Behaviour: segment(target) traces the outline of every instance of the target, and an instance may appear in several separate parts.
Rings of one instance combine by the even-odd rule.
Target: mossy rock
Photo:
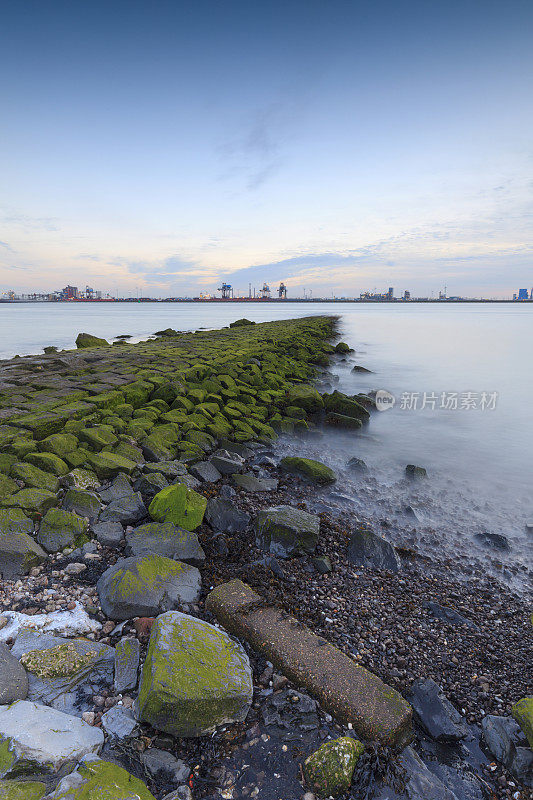
[[[326,413],[325,423],[331,426],[351,430],[356,430],[361,428],[363,424],[362,419],[333,412]]]
[[[65,476],[65,482],[74,489],[82,490],[98,488],[100,485],[100,481],[94,472],[78,467],[77,467]]]
[[[353,351],[347,343],[343,342],[339,342],[335,347],[334,349],[336,353],[342,354],[346,354]]]
[[[334,483],[337,479],[335,472],[320,461],[299,457],[286,457],[281,460],[280,465],[283,471],[299,475],[314,483],[324,485]]]
[[[289,406],[301,408],[310,413],[318,412],[323,409],[324,404],[322,398],[318,392],[314,387],[307,385],[296,385],[289,388],[287,396],[287,405]]]
[[[514,718],[520,726],[527,738],[530,746],[533,750],[533,696],[529,696],[521,699],[512,706],[511,712]]]
[[[120,405],[124,404],[125,398],[123,394],[116,390],[110,391],[91,396],[91,401],[98,409],[103,410],[113,409]]]
[[[0,473],[0,499],[14,493],[20,488],[16,482],[2,473]]]
[[[47,788],[44,783],[37,781],[9,780],[0,780],[0,800],[40,800],[46,794]]]
[[[109,346],[109,342],[102,338],[86,333],[79,333],[76,339],[76,344],[77,348],[85,348],[96,347]]]
[[[69,470],[69,466],[58,456],[50,452],[31,452],[25,458],[26,461],[44,471],[59,476],[65,475]]]
[[[80,765],[74,774],[82,779],[73,781],[67,777],[50,796],[50,800],[156,800],[145,784],[140,780],[116,764],[102,760],[90,760]]]
[[[68,642],[48,648],[31,650],[21,655],[20,661],[26,671],[42,679],[50,679],[68,677],[74,675],[94,663],[99,654],[97,650],[78,651],[72,643]]]
[[[320,518],[295,507],[283,505],[260,510],[257,515],[255,521],[256,542],[258,546],[278,556],[284,558],[297,554],[310,554],[314,552],[318,543],[320,528]]]
[[[149,506],[149,515],[157,522],[170,522],[189,531],[195,530],[202,522],[207,505],[207,501],[205,497],[188,488],[183,484],[177,484],[165,488],[156,494]]]
[[[115,453],[106,451],[98,454],[91,454],[88,460],[88,465],[92,468],[99,478],[104,479],[112,478],[120,472],[125,472],[130,475],[137,465],[133,462]]]
[[[81,466],[86,463],[91,453],[90,451],[84,448],[77,448],[77,449],[65,455],[64,459],[70,468],[77,468]]]
[[[41,440],[55,433],[61,432],[68,419],[68,415],[63,407],[57,412],[38,412],[20,417],[13,421],[14,425],[30,430],[35,440]]]
[[[32,538],[33,522],[19,509],[0,509],[0,573],[5,580],[23,574],[27,574],[31,568],[43,562],[46,558],[46,554]]]
[[[221,725],[244,720],[252,701],[253,687],[250,665],[243,648],[223,631],[204,621],[172,610],[158,617],[152,629],[149,647],[141,678],[137,709],[140,719],[174,736],[194,737],[208,734]]]
[[[78,440],[76,436],[70,433],[60,433],[51,435],[38,443],[38,450],[45,452],[50,452],[63,459],[66,455],[78,447]]]
[[[99,451],[106,447],[116,444],[118,439],[111,426],[103,425],[81,430],[79,436],[80,440],[87,443],[93,450]]]
[[[364,745],[359,741],[346,736],[335,740],[327,742],[304,761],[303,772],[306,783],[315,793],[322,797],[333,797],[349,792],[356,764],[364,750]]]
[[[253,321],[251,321],[246,318],[242,318],[230,323],[229,327],[231,328],[235,328],[253,325],[257,324]]]
[[[25,488],[14,494],[3,499],[2,502],[5,507],[22,509],[30,516],[34,518],[43,514],[49,509],[56,505],[58,501],[56,495],[48,491],[35,488]]]
[[[335,413],[340,415],[352,417],[360,420],[364,422],[368,421],[370,416],[369,411],[359,402],[335,390],[333,393],[323,395],[324,406],[326,411]]]
[[[88,526],[87,521],[76,514],[62,509],[53,508],[48,510],[41,521],[37,541],[48,553],[55,553],[70,545],[80,546],[88,540],[87,534]]]
[[[119,442],[119,444],[114,447],[112,452],[138,464],[143,463],[145,460],[141,449],[127,442]]]
[[[15,455],[6,453],[0,453],[0,473],[5,475],[9,475],[12,467],[15,462],[16,462],[17,458]]]

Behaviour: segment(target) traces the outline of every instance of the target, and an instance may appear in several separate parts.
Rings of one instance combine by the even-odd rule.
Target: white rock
[[[99,752],[104,742],[103,732],[99,729],[88,725],[81,719],[58,711],[49,707],[26,701],[19,701],[7,706],[0,706],[0,742],[7,740],[15,758],[15,763],[26,762],[36,763],[42,767],[57,772],[65,765],[76,764],[86,754]]]
[[[75,609],[71,610],[51,612],[47,614],[36,614],[32,616],[18,612],[4,611],[4,616],[8,621],[6,625],[0,629],[0,642],[9,639],[15,639],[22,628],[48,632],[63,636],[70,636],[98,632],[101,628],[100,624],[86,613],[82,605],[77,603]]]

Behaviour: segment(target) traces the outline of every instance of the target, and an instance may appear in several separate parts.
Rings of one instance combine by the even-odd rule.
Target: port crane
[[[217,289],[222,293],[222,299],[232,299],[233,297],[233,287],[230,285],[226,283],[222,283],[222,286]]]
[[[287,297],[287,288],[283,282],[281,282],[278,291],[278,295],[279,299],[286,299]]]
[[[263,285],[262,289],[260,291],[260,295],[262,299],[270,299],[271,295],[271,291],[269,285],[265,282]]]

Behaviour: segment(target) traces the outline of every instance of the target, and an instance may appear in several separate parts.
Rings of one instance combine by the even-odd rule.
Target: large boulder
[[[86,759],[74,772],[62,779],[53,793],[47,796],[47,800],[156,800],[150,792],[144,783],[121,767],[114,763],[98,759]]]
[[[9,705],[0,706],[0,776],[34,771],[38,772],[47,771],[57,773],[60,769],[75,765],[84,756],[91,753],[98,753],[104,742],[104,736],[101,730],[87,724],[78,718],[30,701],[21,700]]]
[[[392,572],[398,572],[400,568],[400,561],[392,545],[384,539],[378,536],[371,531],[366,529],[361,529],[353,532],[350,538],[348,546],[347,555],[347,559],[358,566],[369,567],[375,569],[383,569]]]
[[[369,412],[363,405],[353,398],[335,390],[332,394],[323,394],[323,399],[325,411],[361,420],[363,422],[368,421],[370,416]]]
[[[101,510],[101,504],[96,494],[75,488],[70,488],[67,491],[63,500],[63,509],[73,512],[87,519],[92,522],[96,520]]]
[[[468,732],[464,719],[443,694],[437,684],[431,678],[417,679],[413,684],[412,689],[411,704],[420,723],[430,737],[439,742],[457,742],[464,738]]]
[[[300,384],[291,387],[288,391],[287,400],[287,405],[301,408],[310,413],[317,412],[323,409],[324,405],[323,399],[319,393],[313,386]]]
[[[227,532],[232,533],[244,531],[250,522],[250,515],[240,509],[228,499],[221,497],[210,498],[207,504],[206,519],[210,526],[217,532]]]
[[[251,704],[253,692],[252,675],[248,658],[242,647],[223,631],[203,621],[178,612],[171,611],[158,617],[152,629],[148,653],[143,669],[136,709],[139,718],[155,727],[176,736],[194,737],[210,733],[219,725],[243,721]]]
[[[62,509],[49,509],[41,521],[37,538],[38,543],[49,553],[55,553],[70,545],[81,546],[87,539],[88,524],[86,519],[80,517],[76,514]]]
[[[342,737],[334,740],[327,742],[305,760],[303,766],[303,772],[307,785],[316,793],[322,797],[336,796],[348,792],[351,784],[354,770],[357,762],[364,749],[364,745],[358,740],[348,737]]]
[[[533,752],[529,746],[526,736],[518,724],[511,716],[503,717],[492,715],[488,715],[483,718],[481,725],[485,744],[493,756],[508,769],[515,778],[525,785],[533,788]]]
[[[533,696],[529,696],[521,699],[512,706],[511,712],[515,720],[516,720],[528,739],[530,746],[533,750]]]
[[[0,575],[6,580],[22,574],[27,574],[31,568],[38,565],[46,560],[46,554],[30,535],[33,531],[33,523],[24,513],[21,509],[15,508],[11,509],[0,509]]]
[[[172,523],[187,530],[193,531],[202,523],[207,504],[207,499],[183,484],[175,484],[164,489],[156,494],[149,506],[149,514],[155,521]]]
[[[4,643],[0,643],[0,705],[8,705],[16,700],[22,700],[26,699],[28,692],[28,678],[24,668],[10,650]]]
[[[286,457],[281,460],[280,464],[282,471],[298,475],[308,480],[313,483],[324,485],[334,483],[337,477],[333,470],[321,462],[316,460],[300,457]]]
[[[283,558],[299,554],[309,554],[314,552],[319,539],[320,523],[319,517],[290,506],[283,505],[262,510],[257,515],[255,522],[256,542],[263,549]]]
[[[138,616],[153,616],[168,610],[178,608],[181,604],[194,602],[200,597],[201,579],[199,571],[193,566],[156,555],[122,559],[106,570],[97,582],[97,587],[102,609],[110,619],[123,620]]]
[[[107,340],[103,339],[87,333],[79,333],[76,339],[76,344],[77,348],[88,348],[93,347],[110,346]]]
[[[140,556],[155,554],[169,558],[187,562],[200,567],[205,561],[205,554],[195,533],[179,527],[171,523],[160,523],[152,522],[140,526],[126,534],[126,541],[133,555]]]
[[[116,692],[120,694],[136,688],[138,680],[138,672],[140,660],[140,644],[137,638],[129,637],[123,637],[117,644],[115,651],[115,673],[114,684]]]
[[[124,525],[133,525],[137,523],[147,515],[147,511],[140,492],[135,492],[130,490],[130,492],[122,497],[111,502],[100,515],[99,522],[118,522]]]
[[[20,480],[24,481],[26,486],[53,492],[57,491],[59,483],[57,476],[49,472],[43,470],[36,466],[26,462],[20,462],[13,464],[11,470],[11,477]]]

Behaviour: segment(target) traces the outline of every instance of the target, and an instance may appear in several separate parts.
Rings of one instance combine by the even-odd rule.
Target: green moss
[[[317,484],[330,484],[336,481],[336,475],[333,470],[321,462],[312,459],[297,457],[286,457],[281,460],[280,465],[283,471],[300,475]]]
[[[136,465],[134,462],[120,455],[108,451],[98,454],[90,454],[88,461],[88,465],[93,468],[98,477],[102,479],[112,478],[120,472],[125,472],[129,475],[135,469]]]
[[[152,519],[161,522],[169,522],[191,531],[196,529],[202,522],[207,505],[206,498],[181,484],[167,487],[156,494],[149,506],[149,513]]]
[[[67,677],[76,674],[93,663],[98,658],[98,651],[89,651],[79,654],[73,644],[67,643],[40,650],[31,650],[21,656],[20,661],[27,671],[43,679]]]
[[[289,388],[287,396],[287,405],[304,409],[306,411],[311,413],[319,411],[323,408],[323,402],[322,398],[318,392],[314,387],[307,385],[296,385]]]
[[[50,508],[58,504],[55,494],[47,491],[34,488],[26,488],[14,494],[3,499],[2,502],[4,506],[14,508],[19,508],[26,511],[28,515],[33,518],[37,515],[43,514]]]
[[[76,339],[76,344],[78,348],[85,348],[96,347],[109,346],[109,342],[102,338],[86,333],[79,333]]]
[[[80,440],[87,443],[93,450],[98,451],[102,450],[105,447],[117,443],[118,439],[112,427],[104,425],[86,428],[79,433]]]
[[[350,787],[354,770],[357,762],[364,750],[364,746],[360,741],[347,737],[342,737],[335,740],[327,742],[304,761],[303,770],[305,780],[309,787],[320,796],[324,797],[335,796],[346,793]]]
[[[61,458],[77,448],[78,444],[78,440],[77,437],[70,433],[62,433],[60,434],[54,434],[46,438],[38,443],[38,448],[40,451],[52,453]]]
[[[47,452],[32,452],[25,457],[25,461],[30,463],[46,472],[59,476],[66,474],[69,470],[67,463],[53,453]]]
[[[46,794],[47,790],[45,783],[34,781],[29,781],[8,780],[4,781],[0,781],[0,796],[1,800],[40,800]]]
[[[10,495],[17,491],[20,487],[13,480],[2,473],[0,473],[0,498]]]
[[[533,696],[529,696],[521,699],[512,706],[511,712],[514,718],[518,723],[528,739],[530,747],[533,749]]]

